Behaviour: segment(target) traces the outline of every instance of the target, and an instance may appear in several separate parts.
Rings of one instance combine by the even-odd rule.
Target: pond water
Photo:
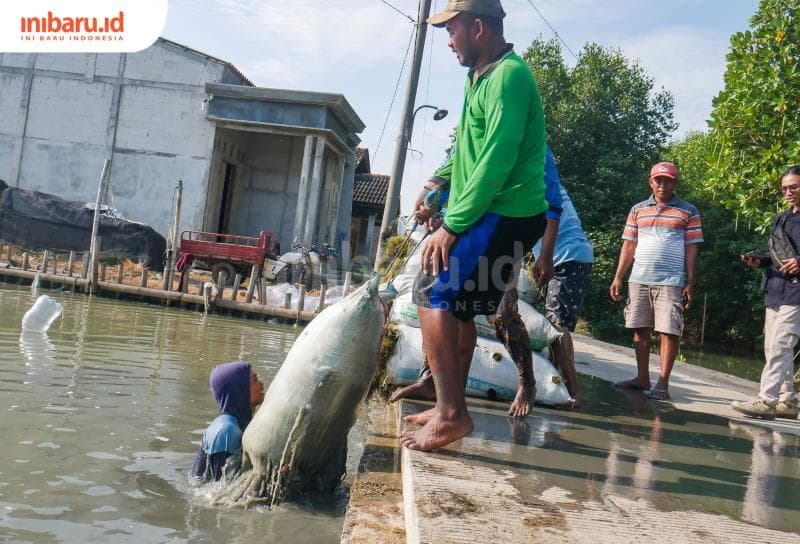
[[[34,302],[30,289],[0,283],[0,432],[3,442],[0,469],[0,539],[21,542],[339,542],[347,496],[346,489],[313,504],[281,506],[270,512],[247,511],[208,507],[192,494],[187,476],[204,429],[218,414],[207,380],[212,366],[224,361],[249,360],[267,386],[301,329],[251,320],[222,318],[176,309],[111,300],[64,292],[40,291],[61,301],[65,310],[46,335],[20,333],[21,318]],[[362,433],[357,426],[352,433],[348,473],[355,467]]]

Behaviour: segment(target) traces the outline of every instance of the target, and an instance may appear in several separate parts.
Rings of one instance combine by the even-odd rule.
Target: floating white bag
[[[502,343],[498,341],[479,338],[474,352],[467,384],[467,394],[471,396],[512,401],[516,394],[518,375],[516,366],[509,356]],[[421,331],[417,328],[399,322],[397,326],[398,338],[394,351],[387,361],[387,373],[391,382],[401,386],[417,381],[424,359]],[[533,353],[533,369],[536,382],[536,402],[549,405],[569,404],[572,400],[561,377],[551,363],[536,353]]]
[[[54,321],[60,316],[63,310],[63,306],[58,302],[47,295],[40,295],[37,299],[32,308],[27,311],[22,320],[22,331],[46,332]]]

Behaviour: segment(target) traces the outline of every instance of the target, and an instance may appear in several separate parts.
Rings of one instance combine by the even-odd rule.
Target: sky
[[[172,0],[162,36],[232,63],[257,86],[343,94],[365,124],[360,146],[369,148],[372,173],[390,174],[397,139],[412,53],[408,49],[415,27],[406,15],[417,19],[417,0],[221,0],[210,1]],[[705,130],[713,99],[722,88],[730,35],[747,28],[749,18],[756,12],[759,0],[504,0],[506,38],[521,54],[536,36],[550,39],[555,35],[532,6],[537,8],[576,55],[588,41],[621,50],[626,57],[639,62],[660,88],[670,91],[675,99],[676,140],[690,131]],[[460,66],[447,45],[447,31],[429,26],[415,106],[426,104],[449,110],[449,115],[441,121],[432,121],[433,109],[421,109],[417,115],[402,183],[401,211],[408,214],[418,191],[444,158],[449,137],[460,116],[466,69]],[[432,0],[431,14],[442,10],[447,0]],[[572,55],[562,46],[567,64],[575,64]]]

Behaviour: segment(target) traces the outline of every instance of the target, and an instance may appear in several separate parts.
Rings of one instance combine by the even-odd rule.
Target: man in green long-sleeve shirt
[[[437,398],[436,408],[406,419],[424,426],[415,432],[403,432],[399,438],[406,448],[429,451],[469,435],[473,428],[463,393],[476,340],[475,315],[494,315],[512,274],[514,264],[542,237],[542,250],[535,269],[538,285],[544,285],[552,274],[552,253],[558,226],[557,219],[546,219],[544,173],[546,141],[542,100],[532,73],[503,37],[504,12],[498,0],[449,0],[445,10],[427,20],[432,25],[447,28],[450,46],[461,65],[470,68],[465,87],[464,103],[456,139],[455,153],[435,175],[451,182],[448,209],[443,226],[431,236],[422,254],[422,269],[414,284],[414,301],[418,308],[425,353],[432,372]]]

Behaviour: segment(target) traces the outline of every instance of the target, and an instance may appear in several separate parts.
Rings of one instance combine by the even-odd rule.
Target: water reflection
[[[800,437],[781,434],[750,426],[728,427],[728,419],[677,410],[668,404],[646,400],[641,394],[616,392],[606,382],[581,375],[581,387],[586,393],[586,406],[578,412],[568,412],[538,407],[525,422],[516,422],[506,417],[501,406],[491,407],[485,403],[473,401],[471,408],[477,429],[462,445],[442,453],[502,467],[511,466],[521,471],[520,492],[537,496],[553,486],[568,490],[576,500],[601,500],[608,495],[618,495],[634,499],[644,499],[661,511],[688,510],[719,514],[776,529],[800,531],[800,462]]]
[[[26,331],[20,332],[19,343],[20,353],[24,356],[27,362],[26,365],[30,367],[42,365],[46,363],[53,363],[55,354],[55,347],[46,332]]]

